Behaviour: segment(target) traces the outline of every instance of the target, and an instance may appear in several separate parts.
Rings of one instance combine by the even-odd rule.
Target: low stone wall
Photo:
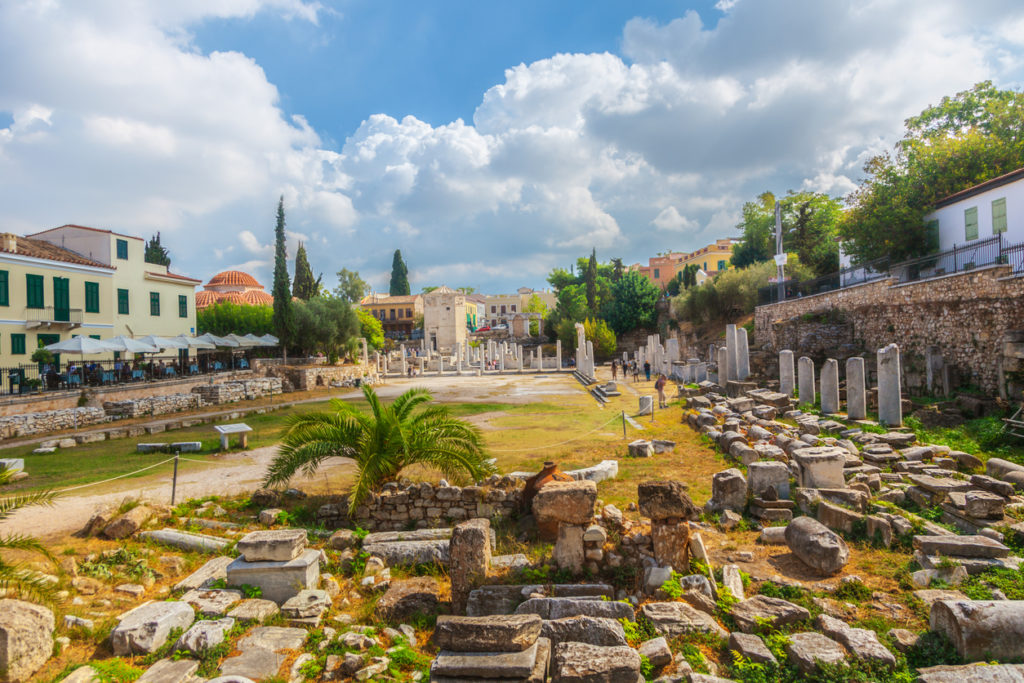
[[[19,437],[90,426],[106,422],[110,419],[103,409],[94,407],[70,408],[18,415],[0,417],[0,439]]]
[[[371,362],[369,367],[361,365],[338,365],[334,366],[326,365],[304,366],[267,366],[267,372],[272,376],[286,380],[293,391],[306,391],[322,386],[327,386],[331,383],[367,378],[371,382],[376,382],[376,370]]]
[[[164,395],[131,400],[103,403],[103,410],[113,419],[131,418],[149,415],[153,416],[195,409],[202,405],[200,397],[193,393]]]
[[[875,351],[891,342],[900,345],[905,386],[911,389],[924,389],[927,358],[941,356],[944,367],[960,378],[960,382],[974,384],[988,392],[1005,394],[1007,380],[1003,373],[1004,339],[1014,331],[1024,329],[1024,276],[1011,277],[1009,266],[993,266],[970,271],[902,285],[888,279],[826,293],[759,307],[755,311],[755,338],[759,346],[773,353],[789,347],[798,355],[810,355],[815,349],[849,351],[846,355],[868,354],[869,366],[873,364]]]
[[[402,487],[394,483],[385,485],[381,493],[373,495],[357,508],[354,519],[350,519],[344,503],[323,505],[318,512],[317,520],[329,528],[338,528],[353,523],[362,528],[374,531],[406,530],[412,528],[431,528],[447,526],[472,518],[500,518],[509,516],[520,507],[523,489],[522,481],[509,476],[499,477],[495,476],[487,480],[484,485],[463,487],[434,485],[426,482]]]
[[[216,384],[200,385],[192,388],[192,393],[200,397],[203,405],[216,405],[247,400],[252,400],[272,395],[282,394],[282,382],[280,378],[274,377],[266,377],[235,381],[230,381]]]

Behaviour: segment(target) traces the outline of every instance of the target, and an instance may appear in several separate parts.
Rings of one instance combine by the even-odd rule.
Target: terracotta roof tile
[[[105,264],[84,257],[77,253],[45,241],[17,235],[16,242],[16,251],[11,252],[0,246],[0,252],[9,253],[47,260],[65,262],[103,268],[109,270],[114,270]]]

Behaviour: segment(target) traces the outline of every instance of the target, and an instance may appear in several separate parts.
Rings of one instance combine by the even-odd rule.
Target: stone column
[[[586,343],[587,361],[588,372],[587,376],[591,378],[595,377],[595,362],[593,344],[589,339]]]
[[[798,383],[799,395],[798,399],[799,403],[805,403],[811,405],[815,405],[815,388],[814,365],[813,361],[809,358],[805,356],[800,358],[798,362]]]
[[[504,344],[499,348],[499,364],[498,368],[500,372],[503,372],[505,368],[505,361],[506,357],[505,355]]]
[[[556,371],[560,371],[562,366],[561,367],[562,351],[562,344],[559,338],[556,342]]]
[[[865,378],[865,363],[863,357],[849,357],[846,362],[847,415],[849,419],[854,420],[866,419],[867,414],[866,409]]]
[[[737,340],[737,379],[742,381],[747,379],[750,374],[749,355],[747,330],[741,327],[736,330]]]
[[[443,375],[444,369],[443,367],[444,363],[444,355],[439,353],[438,356],[438,376]]]
[[[726,326],[726,363],[728,380],[735,380],[739,379],[738,371],[737,338],[737,330],[735,324],[730,324]],[[726,385],[722,384],[723,388]]]
[[[456,367],[457,375],[461,376],[463,367],[463,361],[461,353],[458,353],[456,360]]]
[[[422,356],[418,357],[419,365],[419,373],[421,377],[424,373],[425,369],[425,363],[426,359]]]
[[[491,556],[489,519],[477,518],[460,523],[453,528],[449,548],[449,571],[451,582],[451,601],[452,613],[456,615],[464,615],[468,596],[472,589],[479,585],[485,580]]]
[[[407,376],[407,362],[405,345],[403,343],[400,347],[401,359],[401,363],[400,367],[402,376]]]
[[[896,344],[891,344],[877,351],[878,385],[878,412],[879,420],[882,424],[892,427],[902,426],[901,385],[901,364],[899,348]]]
[[[368,347],[367,342],[365,338],[360,338],[362,354],[362,364],[364,367],[368,367]]]
[[[834,414],[839,412],[840,403],[839,390],[839,384],[838,361],[830,358],[826,360],[821,370],[820,387],[820,394],[821,412],[824,414]]]
[[[536,350],[537,354],[537,368],[539,372],[543,372],[544,368],[543,363],[543,349],[542,345],[538,345]]]
[[[518,360],[517,358],[518,368],[518,373],[522,373],[524,369],[523,349],[519,346]]]
[[[725,383],[729,381],[729,351],[724,346],[715,353],[718,357],[718,385],[724,389],[725,389]]]
[[[779,391],[789,397],[793,396],[795,385],[795,378],[794,355],[793,351],[786,349],[779,352],[780,383],[780,387]]]

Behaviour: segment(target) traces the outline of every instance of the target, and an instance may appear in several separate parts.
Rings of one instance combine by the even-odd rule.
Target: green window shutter
[[[179,295],[178,299],[179,311],[179,317],[184,318],[188,318],[188,299],[186,295]]]
[[[101,335],[87,335],[92,339],[99,340],[101,339]]]
[[[128,244],[127,240],[117,239],[116,244],[116,254],[118,259],[127,260],[128,258]]]
[[[123,315],[128,315],[130,311],[129,304],[129,291],[126,289],[117,289],[117,296],[118,314]]]
[[[992,228],[993,234],[999,234],[1007,231],[1007,222],[1006,199],[1001,198],[992,201]]]
[[[11,334],[11,351],[12,355],[24,355],[26,352],[26,341],[25,334]]]
[[[927,251],[930,252],[938,251],[940,244],[939,219],[932,219],[925,224],[925,235],[927,243]]]
[[[26,274],[26,306],[29,308],[40,309],[44,308],[44,278],[40,275]]]
[[[8,271],[0,271],[0,306],[9,306],[9,275]]]
[[[150,302],[151,316],[160,316],[160,296],[158,292],[150,292]]]
[[[969,241],[978,239],[979,234],[978,229],[978,211],[977,207],[972,207],[965,210],[965,239]]]
[[[99,284],[94,282],[85,282],[85,313],[100,313],[99,290]]]

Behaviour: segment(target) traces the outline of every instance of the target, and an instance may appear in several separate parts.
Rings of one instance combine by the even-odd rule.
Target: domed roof
[[[247,304],[254,305],[273,305],[274,300],[273,296],[267,293],[261,289],[262,290],[249,290],[241,294],[242,298]]]
[[[232,270],[219,273],[210,280],[206,285],[232,285],[243,286],[262,287],[258,281],[250,275],[241,271]]]
[[[203,308],[215,304],[219,298],[216,292],[206,290],[202,290],[195,293],[195,304],[197,308]]]

